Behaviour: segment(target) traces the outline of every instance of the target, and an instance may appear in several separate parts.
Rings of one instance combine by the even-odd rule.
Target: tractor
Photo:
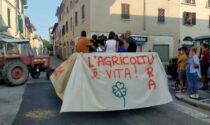
[[[46,75],[48,79],[53,70],[50,69],[51,59],[49,56],[34,56],[28,40],[20,39],[0,39],[0,80],[2,80],[5,82],[15,86],[24,84],[28,80],[29,74],[30,74],[32,78],[37,79],[39,78],[41,72],[46,72]]]

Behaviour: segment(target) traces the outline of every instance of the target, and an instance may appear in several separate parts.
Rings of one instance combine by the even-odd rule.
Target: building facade
[[[210,0],[182,0],[182,2],[180,6],[181,13],[179,14],[182,16],[182,20],[180,20],[180,22],[182,21],[182,23],[180,23],[180,40],[184,41],[187,38],[193,38],[199,36],[206,35],[210,35]]]
[[[138,51],[146,51],[150,50],[158,52],[162,60],[162,61],[166,62],[172,57],[177,55],[177,49],[183,41],[186,41],[186,38],[192,38],[201,35],[205,35],[210,34],[209,22],[210,14],[210,10],[209,6],[210,0],[183,0],[179,1],[175,0],[160,0],[156,1],[152,0],[99,0],[63,0],[61,4],[58,8],[56,14],[58,18],[58,27],[57,25],[58,32],[61,32],[60,39],[58,40],[59,44],[58,44],[61,49],[61,57],[65,59],[71,54],[73,49],[82,30],[86,30],[89,38],[94,34],[99,35],[103,34],[106,35],[111,31],[113,31],[119,34],[123,33],[127,30],[131,30],[134,36],[139,39],[146,38],[146,41],[143,40],[138,46]],[[186,20],[190,20],[188,21],[193,24],[188,24]],[[71,44],[73,40],[75,44]]]
[[[11,36],[10,38],[22,39],[26,39],[30,41],[31,48],[32,48],[37,55],[37,53],[39,54],[43,48],[42,38],[41,40],[41,38],[37,36],[36,29],[32,23],[30,21],[29,17],[25,16],[24,13],[24,9],[27,8],[27,0],[0,0],[0,31],[1,33],[5,33],[9,36]]]
[[[25,32],[25,21],[24,10],[26,6],[27,2],[26,0],[0,0],[0,31],[6,31],[12,36],[16,38],[24,38],[26,33]]]

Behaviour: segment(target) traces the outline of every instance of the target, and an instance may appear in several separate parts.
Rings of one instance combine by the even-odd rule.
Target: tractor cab
[[[0,56],[33,56],[33,54],[30,48],[29,41],[25,40],[8,39],[0,39]]]

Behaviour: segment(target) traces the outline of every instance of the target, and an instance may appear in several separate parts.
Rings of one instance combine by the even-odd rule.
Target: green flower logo
[[[127,94],[127,88],[126,88],[124,83],[122,82],[117,82],[116,84],[112,86],[112,92],[116,97],[121,98],[123,99],[124,103],[124,109],[126,105],[126,101],[125,97]]]

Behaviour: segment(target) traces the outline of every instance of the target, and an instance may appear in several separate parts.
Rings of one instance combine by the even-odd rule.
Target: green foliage
[[[54,50],[53,49],[53,45],[48,42],[50,41],[43,39],[43,47],[48,49],[50,51]]]

